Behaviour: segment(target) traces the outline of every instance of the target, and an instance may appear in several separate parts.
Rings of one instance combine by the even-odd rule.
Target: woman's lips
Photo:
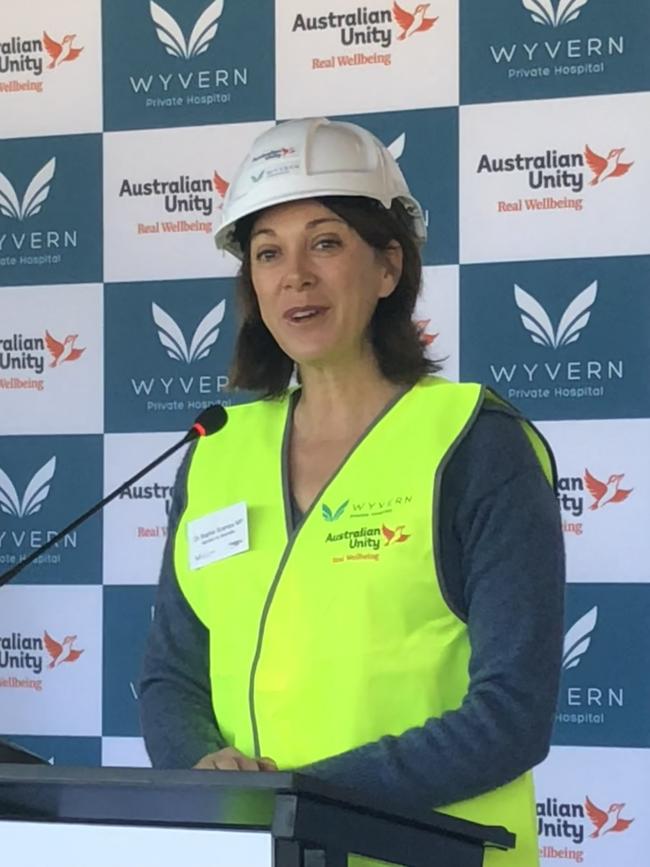
[[[284,314],[284,318],[291,323],[297,325],[315,320],[327,312],[328,308],[321,305],[305,305],[289,308]]]

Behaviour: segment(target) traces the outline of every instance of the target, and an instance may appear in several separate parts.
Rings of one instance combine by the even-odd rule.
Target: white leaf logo
[[[522,4],[531,14],[533,21],[540,24],[556,28],[575,20],[579,15],[581,10],[590,0],[562,0],[558,3],[557,10],[554,9],[552,0],[522,0]]]
[[[189,60],[202,54],[207,50],[217,31],[219,19],[223,10],[224,0],[213,0],[198,18],[187,42],[179,25],[171,15],[153,0],[150,0],[150,12],[159,39],[164,46],[167,53],[178,58]]]
[[[387,148],[395,160],[395,161],[399,161],[404,151],[406,140],[406,135],[407,134],[403,133],[391,143]]]
[[[37,215],[48,196],[56,165],[56,160],[53,156],[36,174],[31,180],[23,197],[22,206],[19,202],[17,195],[13,186],[6,176],[0,172],[0,213],[14,219],[21,220]]]
[[[589,321],[591,313],[591,308],[595,302],[597,295],[598,283],[594,281],[571,301],[561,318],[556,332],[548,315],[540,303],[531,295],[515,284],[514,289],[515,302],[521,314],[521,321],[534,343],[555,349],[576,342]]]
[[[189,354],[189,359],[190,363],[196,360],[200,360],[206,357],[209,353],[211,348],[217,340],[219,335],[219,326],[224,317],[225,311],[225,298],[210,311],[198,325],[191,342]]]
[[[208,313],[198,325],[191,341],[189,349],[183,333],[173,318],[154,302],[152,306],[153,319],[158,329],[158,334],[160,341],[165,348],[169,357],[175,360],[184,362],[188,365],[196,361],[206,358],[219,335],[219,326],[223,319],[225,312],[225,298]]]
[[[571,627],[565,635],[562,664],[563,669],[568,670],[577,667],[590,645],[593,632],[597,623],[598,611],[598,607],[595,606],[577,621]]]
[[[0,467],[0,511],[18,518],[21,518],[35,514],[40,510],[43,503],[49,494],[50,486],[56,467],[56,457],[53,457],[37,471],[28,484],[21,502],[14,485],[8,475]]]

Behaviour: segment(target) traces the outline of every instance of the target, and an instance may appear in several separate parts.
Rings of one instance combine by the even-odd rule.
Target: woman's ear
[[[403,264],[403,250],[398,241],[392,240],[381,253],[385,270],[383,274],[385,291],[382,291],[380,297],[386,297],[394,291],[398,284],[402,274]]]

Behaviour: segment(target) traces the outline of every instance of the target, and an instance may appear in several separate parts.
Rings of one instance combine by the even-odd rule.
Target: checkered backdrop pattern
[[[650,845],[650,681],[650,597],[648,511],[650,500],[650,235],[646,213],[650,194],[650,8],[637,0],[450,0],[415,1],[275,0],[25,0],[3,8],[0,48],[0,566],[5,570],[175,440],[204,405],[229,401],[227,369],[234,338],[232,257],[215,252],[212,239],[227,185],[246,147],[259,132],[286,118],[324,114],[359,121],[389,145],[426,212],[430,238],[424,250],[424,288],[416,316],[422,335],[450,378],[480,380],[495,388],[537,422],[557,453],[569,575],[564,674],[551,755],[537,771],[540,847],[544,865],[566,860],[605,867],[640,864]],[[5,734],[62,764],[145,764],[137,723],[137,671],[152,606],[177,455],[66,539],[2,592],[0,611],[0,727]]]

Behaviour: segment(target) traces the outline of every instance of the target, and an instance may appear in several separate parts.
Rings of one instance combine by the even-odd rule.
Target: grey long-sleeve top
[[[542,760],[548,752],[556,705],[563,634],[564,556],[559,505],[518,422],[508,414],[485,407],[449,462],[442,479],[440,502],[440,554],[445,597],[455,612],[467,622],[471,647],[470,686],[462,706],[398,736],[388,736],[301,769],[331,782],[415,805],[440,806],[469,798],[505,784]],[[190,457],[188,453],[177,478],[153,624],[147,644],[140,691],[141,721],[148,751],[155,768],[189,768],[205,755],[226,745],[218,729],[211,701],[208,665],[208,632],[189,606],[179,588],[173,568],[173,539],[183,508]]]

